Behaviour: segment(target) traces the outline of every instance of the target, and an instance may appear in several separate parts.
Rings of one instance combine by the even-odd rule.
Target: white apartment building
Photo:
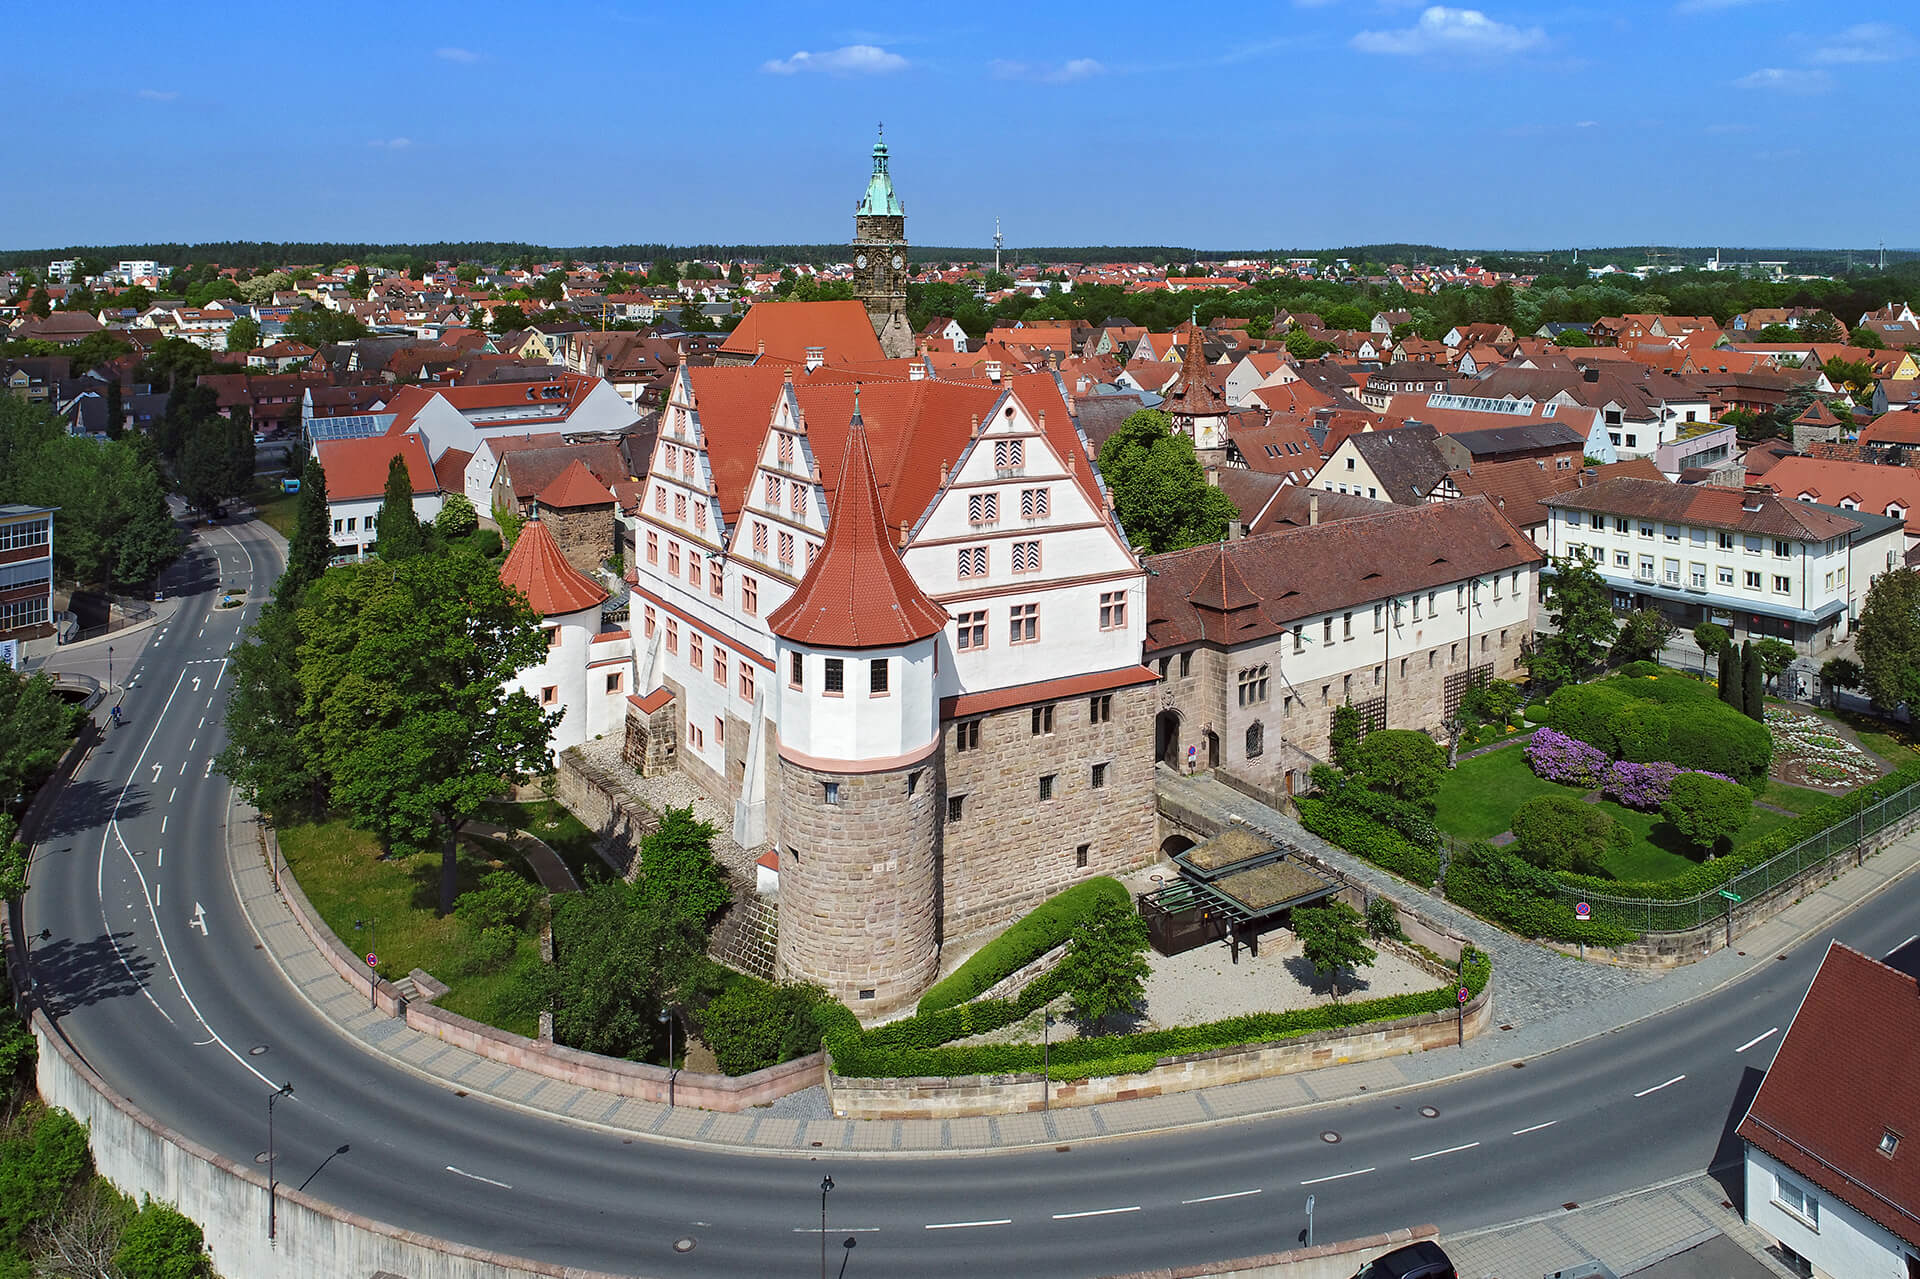
[[[1873,577],[1901,564],[1905,546],[1902,520],[1794,501],[1763,488],[1730,489],[1622,477],[1549,498],[1542,503],[1551,511],[1544,548],[1552,557],[1582,556],[1610,583],[1618,610],[1657,607],[1685,630],[1710,619],[1730,629],[1737,638],[1779,638],[1808,654],[1824,650],[1848,634]]]

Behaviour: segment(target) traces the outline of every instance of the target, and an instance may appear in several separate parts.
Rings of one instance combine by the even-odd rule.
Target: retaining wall
[[[403,1019],[410,1028],[490,1060],[569,1084],[665,1105],[671,1096],[677,1105],[737,1113],[814,1085],[825,1067],[824,1053],[816,1053],[739,1077],[679,1071],[676,1078],[667,1068],[593,1054],[503,1031],[420,1001],[409,1001],[392,983],[381,978],[375,987],[374,1002],[379,1011]],[[272,828],[255,819],[263,847],[295,921],[340,977],[365,994],[370,975],[362,960],[335,936],[306,898],[292,874],[285,871]]]
[[[1178,1266],[1106,1277],[1110,1279],[1348,1279],[1361,1264],[1390,1250],[1418,1241],[1438,1238],[1436,1226],[1427,1224],[1357,1239],[1226,1261]]]
[[[1080,1106],[1155,1096],[1456,1045],[1462,1023],[1455,1012],[1439,1012],[1338,1030],[1314,1032],[1279,1042],[1163,1058],[1153,1069],[1142,1072],[1051,1083],[1049,1105]],[[826,1081],[831,1109],[837,1117],[864,1119],[956,1118],[1042,1110],[1042,1077],[1038,1073],[883,1079],[840,1077],[828,1067]],[[1471,1038],[1492,1022],[1492,981],[1466,1008],[1463,1030]]]
[[[526,1260],[440,1240],[345,1211],[282,1184],[277,1193],[277,1247],[267,1240],[268,1182],[263,1172],[224,1158],[164,1126],[115,1096],[35,1011],[31,1024],[39,1049],[36,1072],[39,1094],[51,1105],[66,1109],[88,1127],[94,1163],[101,1174],[127,1195],[169,1202],[202,1227],[217,1272],[247,1279],[355,1279],[381,1272],[413,1279],[614,1279],[604,1274]]]

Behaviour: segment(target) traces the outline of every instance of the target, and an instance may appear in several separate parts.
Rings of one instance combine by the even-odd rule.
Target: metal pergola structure
[[[1295,908],[1332,897],[1341,886],[1312,869],[1285,848],[1241,828],[1231,828],[1206,843],[1173,855],[1182,878],[1140,897],[1141,910],[1162,953],[1179,953],[1165,946],[1178,946],[1181,950],[1224,936],[1236,964],[1243,941],[1257,957],[1259,933]]]

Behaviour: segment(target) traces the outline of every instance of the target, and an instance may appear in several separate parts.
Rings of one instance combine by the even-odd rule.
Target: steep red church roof
[[[1186,345],[1179,383],[1168,397],[1167,410],[1175,416],[1204,417],[1224,415],[1229,409],[1224,397],[1214,388],[1207,375],[1207,365],[1200,340],[1189,340]]]
[[[528,520],[500,570],[503,583],[520,591],[544,618],[576,612],[596,606],[606,599],[608,592],[569,564],[544,523],[538,520]]]
[[[767,616],[768,625],[776,635],[805,645],[835,648],[872,648],[907,644],[940,632],[949,615],[920,590],[889,540],[864,428],[856,398],[840,471],[840,480],[832,498],[826,539],[817,558],[788,600]]]

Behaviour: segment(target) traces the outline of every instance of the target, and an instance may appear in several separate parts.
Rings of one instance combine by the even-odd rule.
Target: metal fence
[[[1920,809],[1920,782],[1875,802],[1863,805],[1854,814],[1760,864],[1731,877],[1724,885],[1689,898],[1674,900],[1627,898],[1584,892],[1562,885],[1557,889],[1562,900],[1572,904],[1584,901],[1590,905],[1593,919],[1646,933],[1687,931],[1722,917],[1732,904],[1722,893],[1722,888],[1748,903],[1813,867],[1850,852],[1858,852],[1868,837]]]

